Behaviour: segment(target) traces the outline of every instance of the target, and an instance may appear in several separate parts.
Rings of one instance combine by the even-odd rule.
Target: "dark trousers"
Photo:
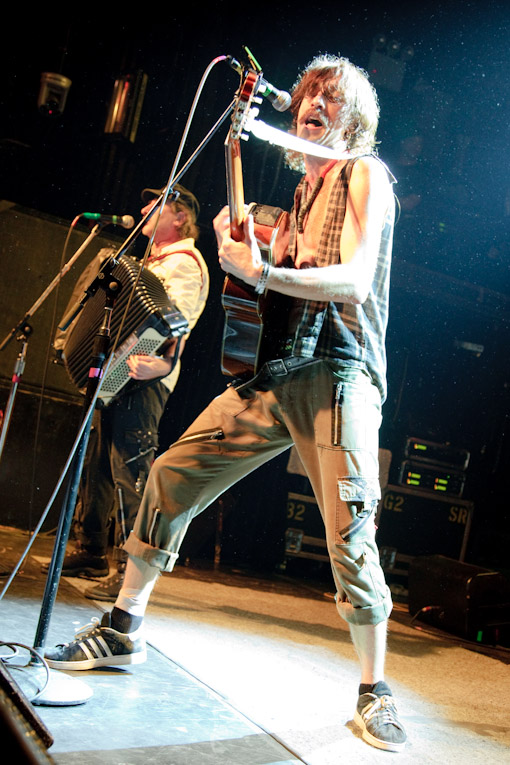
[[[110,520],[113,516],[115,525],[114,548],[114,559],[121,560],[128,558],[121,548],[133,526],[149,471],[158,447],[158,426],[170,393],[168,389],[158,381],[119,398],[109,406],[94,413],[92,426],[80,484],[80,490],[74,518],[74,529],[75,537],[83,547],[93,554],[102,555],[106,554],[109,538]]]

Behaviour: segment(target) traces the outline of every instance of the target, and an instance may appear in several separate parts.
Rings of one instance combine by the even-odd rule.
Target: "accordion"
[[[146,268],[139,275],[140,265],[136,259],[123,255],[118,260],[112,271],[112,276],[120,281],[122,287],[113,308],[110,325],[111,343],[116,342],[122,321],[121,333],[107,372],[102,380],[98,398],[106,406],[116,397],[124,386],[131,381],[126,359],[132,354],[156,355],[169,339],[184,335],[188,328],[187,320],[171,303],[161,280]],[[87,385],[96,335],[104,321],[105,293],[100,288],[87,302],[67,333],[63,349],[64,362],[71,381],[83,392]],[[126,306],[131,298],[128,314],[124,317]]]

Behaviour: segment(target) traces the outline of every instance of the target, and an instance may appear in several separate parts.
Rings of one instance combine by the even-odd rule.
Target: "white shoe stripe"
[[[79,646],[89,660],[90,660],[96,657],[95,656],[92,652],[87,645],[89,641],[81,641],[79,645]]]
[[[106,656],[110,656],[111,654],[104,640],[99,636],[94,636],[83,641],[80,645],[88,659],[104,658]]]
[[[104,656],[108,657],[109,656],[113,656],[113,655],[106,642],[102,636],[100,635],[99,635],[94,638],[97,642],[102,648],[104,652]]]

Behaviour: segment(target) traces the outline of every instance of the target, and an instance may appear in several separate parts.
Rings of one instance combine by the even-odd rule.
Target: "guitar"
[[[256,294],[253,288],[234,276],[227,275],[224,281],[222,296],[222,304],[225,314],[221,366],[223,374],[236,377],[254,376],[266,360],[280,356],[280,347],[286,325],[285,317],[288,311],[288,299],[278,293],[267,291],[262,295]],[[238,90],[230,129],[225,142],[226,173],[231,237],[236,241],[244,241],[243,223],[246,215],[245,209],[240,144],[242,133],[256,97],[257,88],[261,74],[249,70]],[[252,204],[247,212],[254,216],[255,234],[264,261],[274,264],[274,248],[277,237],[288,226],[288,214],[280,208],[264,205]]]

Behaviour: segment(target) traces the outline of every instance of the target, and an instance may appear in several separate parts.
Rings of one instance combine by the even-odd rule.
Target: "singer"
[[[117,570],[112,576],[85,591],[86,597],[107,601],[115,601],[122,583],[127,555],[122,548],[132,528],[148,474],[158,446],[158,426],[170,394],[174,389],[180,373],[180,362],[171,370],[176,342],[174,338],[166,349],[164,356],[133,355],[127,359],[131,380],[150,383],[139,387],[133,383],[106,408],[95,410],[74,519],[73,530],[77,542],[74,550],[65,555],[62,571],[63,576],[90,577],[107,577],[109,573],[107,554],[110,518],[114,518],[115,530],[113,557]],[[190,330],[194,327],[205,306],[209,288],[209,278],[207,266],[195,243],[197,236],[198,201],[191,192],[178,184],[174,187],[181,193],[177,200],[167,202],[158,221],[158,210],[145,223],[142,233],[149,238],[157,224],[148,267],[163,283],[171,301],[188,321]],[[81,295],[99,269],[100,264],[111,255],[112,250],[102,250],[78,280],[70,305]],[[141,214],[146,216],[162,190],[145,189],[142,193],[144,204]],[[65,353],[65,333],[59,331],[53,343],[57,353]]]
[[[50,667],[67,670],[136,663],[146,660],[142,617],[159,572],[172,570],[189,522],[232,484],[294,444],[312,485],[325,524],[327,545],[337,590],[336,605],[340,616],[348,623],[361,671],[355,719],[365,741],[382,750],[401,751],[407,738],[384,674],[387,621],[393,606],[376,547],[374,518],[380,494],[378,475],[378,433],[386,390],[385,332],[387,323],[390,265],[394,220],[393,176],[374,152],[379,114],[378,98],[365,72],[344,58],[322,54],[311,62],[298,79],[292,91],[293,130],[299,138],[334,149],[341,159],[323,159],[311,153],[288,155],[289,164],[303,175],[296,189],[284,253],[275,266],[262,259],[251,215],[244,222],[244,240],[232,239],[228,209],[219,213],[214,222],[221,269],[251,286],[256,294],[274,292],[291,298],[289,312],[279,314],[284,329],[282,346],[254,378],[235,381],[203,411],[182,437],[154,462],[133,530],[125,546],[129,556],[124,583],[112,612],[69,643],[46,652]]]

